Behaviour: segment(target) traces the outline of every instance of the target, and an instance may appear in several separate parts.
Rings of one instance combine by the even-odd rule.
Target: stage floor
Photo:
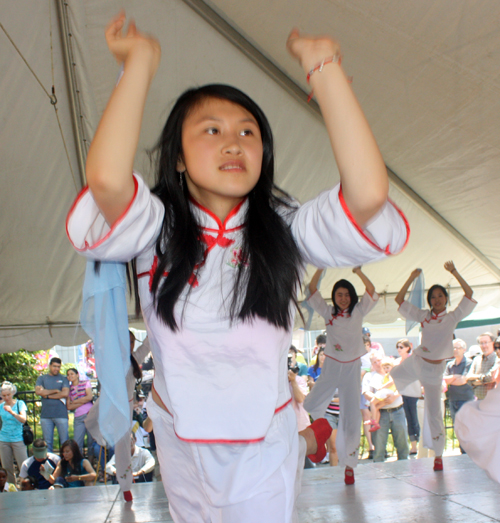
[[[302,491],[298,501],[300,523],[334,522],[363,523],[440,523],[455,522],[472,523],[500,521],[500,485],[488,478],[484,472],[476,467],[467,456],[453,456],[444,459],[445,472],[432,472],[432,459],[409,460],[402,462],[378,463],[366,462],[356,468],[356,485],[344,486],[342,469],[325,466],[305,470]],[[168,509],[168,503],[161,483],[133,484],[134,503],[123,503],[118,486],[103,486],[45,491],[10,493],[0,495],[0,521],[7,523],[133,523],[172,522]]]

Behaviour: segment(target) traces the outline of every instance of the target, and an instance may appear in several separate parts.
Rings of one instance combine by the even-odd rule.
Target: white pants
[[[455,419],[455,431],[462,447],[464,448],[471,459],[480,467],[486,471],[490,478],[500,483],[500,384],[493,389],[488,391],[486,396],[483,400],[471,401],[464,404],[457,413]]]
[[[392,369],[391,374],[394,380],[397,389],[401,390],[418,379],[424,388],[425,397],[424,420],[422,434],[422,439],[424,447],[434,450],[436,456],[442,456],[445,445],[445,431],[443,417],[441,396],[442,390],[442,382],[446,361],[435,364],[429,363],[416,354],[413,354]]]
[[[171,515],[175,523],[287,523],[298,521],[294,509],[296,494],[296,486],[300,484],[306,449],[305,439],[298,437],[295,413],[290,405],[275,415],[264,441],[250,445],[217,444],[201,444],[184,442],[175,435],[172,417],[155,403],[151,401],[148,405],[148,414],[153,422],[162,478],[168,500]]]
[[[358,460],[359,447],[361,431],[361,416],[359,398],[361,387],[361,364],[359,359],[352,362],[342,363],[326,357],[319,377],[312,390],[306,397],[304,401],[304,407],[314,419],[324,417],[326,410],[334,395],[335,389],[338,389],[339,398],[340,416],[336,442],[338,457],[340,466],[356,467]]]

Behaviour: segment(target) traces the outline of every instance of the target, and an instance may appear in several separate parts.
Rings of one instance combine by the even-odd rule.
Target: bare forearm
[[[343,194],[347,205],[357,222],[362,226],[379,211],[387,199],[389,186],[386,167],[369,125],[344,72],[338,64],[331,64],[324,67],[322,73],[316,72],[311,76],[311,85],[321,109],[341,178]],[[320,59],[310,59],[307,63],[307,68],[315,67]]]
[[[399,306],[400,305],[404,302],[406,294],[409,288],[414,280],[418,275],[416,276],[412,273],[401,289],[397,295],[395,299],[395,300]]]
[[[472,289],[464,279],[458,272],[455,268],[451,273],[456,278],[463,290],[466,297],[470,299],[471,299],[473,294],[473,290]]]
[[[125,61],[123,77],[114,90],[102,117],[89,150],[86,168],[87,181],[97,204],[110,225],[121,215],[133,196],[134,186],[132,175],[134,158],[136,153],[147,94],[156,69],[154,58],[146,44],[136,46]]]
[[[301,391],[296,381],[295,380],[291,382],[292,386],[293,394],[295,401],[299,403],[303,403],[305,399],[306,395]]]
[[[309,289],[311,296],[315,292],[316,292],[319,281],[323,272],[323,269],[317,269],[312,278],[309,284]]]
[[[366,290],[370,296],[373,296],[375,292],[375,287],[374,285],[366,275],[362,272],[361,267],[356,267],[358,268],[353,269],[353,272],[360,278],[364,285]]]

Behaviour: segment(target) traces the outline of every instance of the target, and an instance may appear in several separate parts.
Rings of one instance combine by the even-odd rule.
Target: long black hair
[[[157,314],[173,331],[178,328],[174,315],[174,307],[191,276],[200,272],[206,247],[200,240],[200,230],[189,203],[189,194],[186,184],[179,184],[178,159],[183,158],[182,143],[182,128],[184,120],[194,108],[208,99],[226,100],[241,106],[253,115],[259,126],[263,144],[263,154],[261,174],[256,185],[248,195],[248,204],[243,232],[242,258],[248,262],[239,266],[233,290],[233,297],[230,308],[230,320],[249,320],[258,316],[279,327],[288,328],[291,320],[290,301],[295,301],[300,279],[301,257],[289,227],[277,211],[293,212],[294,208],[290,197],[274,185],[274,153],[272,132],[266,117],[254,101],[237,89],[226,85],[212,84],[184,92],[175,103],[153,152],[156,156],[157,178],[153,192],[164,202],[165,214],[162,229],[156,243],[157,267],[152,280],[152,286]],[[167,277],[163,277],[165,271],[169,271]]]
[[[429,289],[427,295],[427,301],[430,308],[432,309],[431,300],[432,294],[434,290],[441,290],[446,298],[447,302],[448,300],[448,293],[446,289],[441,285],[437,284],[433,284]]]
[[[348,280],[342,279],[337,281],[334,286],[332,290],[332,301],[334,309],[334,315],[338,314],[341,310],[336,303],[334,298],[336,292],[339,288],[343,288],[347,290],[350,296],[350,304],[348,308],[348,313],[351,314],[355,306],[358,302],[358,297],[354,287]]]
[[[77,442],[73,439],[68,439],[62,444],[60,449],[61,465],[61,469],[64,476],[68,475],[68,465],[71,465],[71,468],[74,472],[83,459],[82,455]],[[65,460],[64,456],[63,451],[66,447],[70,447],[73,454],[73,458],[71,459],[71,463]]]

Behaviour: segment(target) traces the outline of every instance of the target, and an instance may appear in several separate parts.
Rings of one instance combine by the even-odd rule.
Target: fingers
[[[294,40],[300,37],[300,35],[299,31],[297,27],[293,27],[287,39],[287,47],[289,47],[293,41]]]
[[[129,23],[128,29],[127,32],[127,37],[131,36],[135,36],[137,33],[137,29],[136,24],[134,19],[132,18]]]
[[[121,35],[121,31],[124,25],[126,18],[125,10],[121,10],[108,24],[106,27],[105,32],[106,39],[116,38],[117,36]]]

